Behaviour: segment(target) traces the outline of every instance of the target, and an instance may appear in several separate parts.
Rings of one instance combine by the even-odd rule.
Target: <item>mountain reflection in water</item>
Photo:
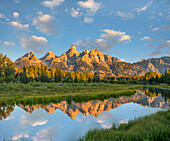
[[[100,100],[85,102],[80,103],[76,103],[72,101],[71,104],[68,104],[67,101],[60,101],[62,102],[55,104],[56,103],[52,103],[48,105],[44,105],[40,104],[23,106],[24,105],[19,104],[18,106],[23,109],[27,112],[32,113],[37,109],[44,109],[48,114],[52,114],[56,109],[59,109],[65,113],[72,119],[75,120],[77,114],[81,113],[86,116],[90,115],[89,114],[96,117],[104,111],[108,111],[117,107],[118,107],[123,104],[132,102],[135,103],[136,103],[142,106],[146,106],[156,108],[162,108],[164,109],[169,107],[169,99],[162,97],[162,95],[158,93],[150,93],[148,89],[144,90],[137,90],[136,94],[130,97],[124,97],[116,98],[111,98],[107,100],[101,101]],[[13,106],[7,106],[5,107],[1,107],[0,110],[0,120],[4,119],[2,118],[6,119],[14,109]]]

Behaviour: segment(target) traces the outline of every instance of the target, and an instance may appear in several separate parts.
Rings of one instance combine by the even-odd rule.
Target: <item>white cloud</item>
[[[46,38],[42,37],[38,37],[33,35],[34,36],[26,37],[21,37],[21,38],[20,42],[22,47],[25,49],[33,51],[37,53],[43,53],[47,46],[46,43],[47,45],[48,40]]]
[[[0,13],[0,18],[5,18],[5,15],[2,13]]]
[[[15,44],[11,42],[5,41],[4,44],[5,47],[10,47],[15,46]]]
[[[124,32],[118,31],[120,30],[116,31],[107,29],[103,29],[105,30],[101,30],[106,33],[101,34],[101,38],[104,38],[114,40],[116,39],[118,42],[127,41],[131,41],[131,36],[130,35],[126,35],[126,33]]]
[[[51,0],[45,0],[47,1],[43,1],[42,4],[42,5],[46,7],[53,8],[62,4],[65,0],[53,0],[49,1]]]
[[[81,16],[81,11],[80,13],[78,8],[76,11],[73,7],[71,11],[71,16],[77,18],[80,16]]]
[[[87,23],[92,23],[93,22],[93,18],[89,17],[84,17],[84,22]]]
[[[107,29],[103,29],[105,30],[102,30],[102,32],[105,32],[99,36],[101,37],[97,39],[92,39],[80,40],[75,43],[76,45],[82,49],[91,49],[98,48],[102,51],[105,51],[115,46],[121,42],[129,42],[131,41],[131,37],[130,35],[126,35],[126,33],[125,32],[117,31]]]
[[[20,0],[14,0],[14,2],[19,3],[22,1]]]
[[[18,29],[22,30],[25,29],[23,30],[28,30],[29,28],[29,24],[26,24],[24,25],[18,22],[14,21],[10,22],[10,24]]]
[[[14,12],[13,15],[14,18],[18,18],[19,17],[19,13],[18,12]]]
[[[160,30],[160,28],[158,27],[156,27],[151,30],[153,31]]]
[[[126,12],[116,11],[116,14],[121,17],[122,21],[123,20],[133,19],[134,17],[134,15],[130,12]]]
[[[170,40],[167,40],[167,41],[160,44],[159,47],[160,48],[170,47]]]
[[[42,141],[53,140],[53,138],[54,138],[58,135],[60,131],[57,129],[53,129],[55,128],[48,127],[48,128],[40,130],[41,131],[37,132],[35,137],[32,137],[33,141],[40,141],[41,140]]]
[[[100,9],[101,5],[101,4],[96,2],[93,0],[89,0],[85,1],[80,1],[76,4],[83,8],[87,9],[87,13],[92,13],[90,14],[95,13]]]
[[[11,139],[14,140],[18,140],[22,138],[29,138],[29,135],[26,131],[25,133],[20,133],[13,136],[12,137]]]
[[[139,13],[146,10],[151,6],[154,1],[155,0],[150,0],[146,5],[140,8],[136,8],[137,12]]]
[[[34,24],[38,30],[44,33],[50,34],[57,35],[59,31],[58,30],[60,29],[57,29],[57,25],[55,24],[54,17],[48,14],[44,14],[44,15],[40,12],[38,17],[34,18],[33,22],[33,26]]]
[[[140,39],[144,41],[146,40],[147,41],[151,41],[149,42],[157,41],[149,37],[144,37]]]
[[[157,51],[149,53],[147,54],[151,56],[156,56],[161,54],[162,51],[158,50]]]

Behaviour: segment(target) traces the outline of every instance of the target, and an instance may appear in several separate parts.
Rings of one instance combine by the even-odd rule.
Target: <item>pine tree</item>
[[[90,76],[88,79],[89,84],[91,81],[92,81]]]
[[[75,77],[74,82],[77,83],[78,83],[78,79],[76,74]]]

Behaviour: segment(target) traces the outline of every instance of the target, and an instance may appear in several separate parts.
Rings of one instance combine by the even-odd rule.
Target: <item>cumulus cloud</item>
[[[14,18],[18,18],[19,17],[19,13],[18,12],[14,12],[13,15]]]
[[[47,45],[46,45],[48,41],[46,38],[42,37],[38,37],[34,35],[33,36],[23,37],[21,38],[20,42],[22,47],[25,49],[33,51],[37,53],[43,53],[46,49]]]
[[[150,0],[146,5],[140,8],[136,8],[136,11],[139,13],[146,10],[151,6],[154,1],[155,0]]]
[[[41,4],[46,7],[51,8],[53,8],[62,4],[65,0],[53,0],[49,1],[51,0],[45,0],[47,1],[42,1],[42,3]]]
[[[81,11],[80,13],[78,8],[76,11],[73,7],[71,11],[71,16],[77,18],[80,16],[81,16]]]
[[[53,140],[53,137],[54,139],[57,135],[57,133],[58,135],[60,131],[58,129],[49,127],[48,128],[40,130],[41,131],[37,132],[35,137],[32,137],[33,141],[37,141],[42,140],[42,141],[49,140]]]
[[[5,41],[4,44],[5,47],[10,47],[15,46],[15,44],[11,42]]]
[[[92,39],[80,40],[75,43],[79,48],[84,49],[91,49],[98,48],[102,51],[105,51],[117,45],[122,42],[129,42],[131,41],[131,37],[130,35],[126,35],[126,33],[124,32],[111,30],[109,29],[105,29],[101,31],[103,32],[100,36],[100,38],[96,39]]]
[[[38,30],[44,33],[56,35],[59,33],[59,28],[58,30],[56,23],[55,25],[55,21],[54,17],[48,14],[43,14],[40,12],[38,17],[34,18],[33,22],[33,26],[34,24]]]
[[[15,21],[11,21],[10,24],[16,28],[20,30],[29,30],[29,24],[25,24],[25,25]]]
[[[140,40],[147,41],[151,42],[156,41],[156,40],[149,37],[142,37],[144,38],[140,38],[142,39]]]
[[[84,22],[87,23],[92,23],[93,22],[93,18],[89,17],[84,17]]]
[[[134,17],[134,15],[130,12],[126,12],[116,11],[117,16],[120,16],[122,20],[124,20],[133,19]]]
[[[148,55],[153,56],[160,55],[162,51],[158,50],[157,51],[149,53],[148,54]]]
[[[87,9],[87,13],[92,13],[90,14],[95,13],[100,9],[101,5],[101,4],[96,2],[93,0],[89,0],[85,1],[80,1],[76,4],[83,8]]]
[[[167,41],[160,44],[159,47],[160,48],[170,47],[170,40],[167,40]]]
[[[44,119],[46,118],[45,115],[41,112],[40,111],[40,116],[37,115],[33,113],[32,115],[23,114],[21,117],[20,122],[21,126],[23,127],[34,126],[32,127],[44,125],[46,124],[48,120]]]
[[[126,41],[130,41],[131,40],[131,36],[130,35],[126,35],[126,33],[124,32],[119,31],[121,30],[116,31],[108,29],[103,29],[105,30],[101,30],[105,33],[101,34],[101,38],[104,38],[110,40],[110,39],[113,40],[117,40],[119,42]]]

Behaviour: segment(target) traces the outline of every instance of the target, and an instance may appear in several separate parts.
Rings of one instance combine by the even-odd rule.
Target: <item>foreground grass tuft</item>
[[[155,114],[134,120],[124,124],[122,124],[117,128],[115,128],[114,124],[113,127],[110,129],[98,129],[90,130],[85,136],[78,140],[83,141],[127,141],[166,141],[170,140],[170,111],[160,111]]]

